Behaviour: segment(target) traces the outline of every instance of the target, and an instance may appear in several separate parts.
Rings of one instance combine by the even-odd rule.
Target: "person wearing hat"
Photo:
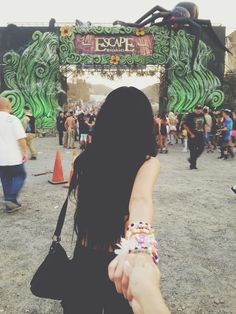
[[[197,169],[197,160],[203,152],[205,144],[204,143],[204,138],[206,130],[205,131],[206,121],[203,112],[202,113],[203,108],[199,103],[195,108],[194,112],[189,113],[186,117],[185,123],[185,129],[187,130],[188,136],[188,145],[190,152],[190,157],[188,160],[190,164],[190,170]]]

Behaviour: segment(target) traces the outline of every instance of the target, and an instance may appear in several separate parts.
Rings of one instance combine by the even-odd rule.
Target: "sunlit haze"
[[[84,21],[90,21],[93,23],[99,23],[103,24],[107,23],[111,23],[116,20],[121,20],[133,22],[154,6],[159,5],[169,10],[170,10],[179,2],[176,0],[146,0],[148,1],[121,0],[114,2],[109,0],[89,1],[81,1],[69,0],[65,1],[59,0],[40,0],[42,1],[24,0],[19,1],[11,0],[1,2],[1,15],[0,24],[4,25],[15,22],[22,23],[28,22],[34,24],[38,24],[42,22],[47,23],[52,17],[56,19],[57,22],[68,22],[73,23],[77,19]],[[192,2],[197,4],[199,8],[199,18],[204,19],[209,19],[214,24],[220,24],[227,27],[227,32],[230,32],[236,29],[235,10],[235,0],[218,1],[214,0],[197,0]]]
[[[116,78],[113,80],[107,79],[102,77],[97,73],[92,74],[94,75],[86,75],[79,78],[84,79],[85,79],[87,83],[96,84],[103,84],[112,88],[115,88],[126,85],[127,86],[134,86],[137,88],[141,89],[158,82],[158,80],[157,76],[136,77],[135,74],[128,76],[127,74],[123,74],[122,77]]]

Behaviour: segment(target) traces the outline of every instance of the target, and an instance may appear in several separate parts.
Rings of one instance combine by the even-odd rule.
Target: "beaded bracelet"
[[[140,223],[133,223],[128,226],[126,233],[126,239],[130,238],[133,234],[137,234],[141,233],[148,234],[153,234],[154,236],[154,230],[150,224],[146,223],[138,222]]]
[[[139,223],[133,223],[127,228],[126,237],[121,239],[121,243],[116,245],[120,248],[116,250],[115,249],[115,254],[120,255],[120,254],[135,253],[146,253],[150,255],[155,263],[157,264],[159,259],[157,252],[158,244],[155,238],[154,234],[154,230],[151,226],[150,224],[141,222]]]
[[[150,234],[148,235],[143,233],[139,233],[132,236],[131,236],[130,240],[134,240],[136,243],[134,250],[133,250],[129,253],[134,253],[145,252],[152,256],[153,259],[156,264],[158,261],[158,256],[157,251],[158,247],[158,243],[154,236],[154,234]]]

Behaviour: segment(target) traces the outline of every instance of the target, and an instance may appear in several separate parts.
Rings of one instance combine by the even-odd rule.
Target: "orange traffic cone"
[[[74,149],[72,155],[72,160],[71,164],[70,171],[67,183],[63,186],[66,188],[70,188],[69,187],[71,180],[72,176],[73,176],[74,161],[78,155],[78,151],[77,153]]]
[[[57,149],[56,156],[54,166],[53,174],[52,179],[48,181],[49,183],[54,184],[62,184],[66,182],[67,182],[64,178],[63,172],[61,159],[60,154],[60,153]]]

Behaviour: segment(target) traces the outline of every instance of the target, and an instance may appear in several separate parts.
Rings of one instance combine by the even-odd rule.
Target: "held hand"
[[[146,308],[150,296],[153,296],[154,299],[157,299],[160,289],[160,273],[158,268],[153,262],[152,258],[147,254],[137,253],[139,254],[133,254],[121,255],[117,257],[110,263],[109,268],[109,276],[111,280],[115,283],[117,291],[120,293],[123,293],[124,297],[128,300],[135,314],[144,314],[143,310]]]
[[[129,279],[126,273],[125,272],[125,264],[133,265],[134,264],[135,256],[137,254],[124,254],[122,255],[118,255],[109,265],[108,270],[108,274],[111,281],[113,281],[116,287],[117,292],[124,295],[125,298],[129,299],[127,294],[128,290],[129,283]]]
[[[192,139],[195,138],[195,136],[192,132],[190,136]]]
[[[127,294],[128,300],[133,300],[133,299],[141,305],[144,300],[145,300],[146,296],[154,292],[159,291],[160,287],[160,272],[158,268],[154,263],[150,255],[143,253],[135,254],[135,258],[132,267],[127,260],[125,263],[124,268],[125,275],[129,278],[129,284]]]
[[[109,264],[108,271],[109,277],[115,284],[118,293],[122,293],[130,302],[135,295],[139,300],[139,294],[143,293],[144,285],[146,288],[154,286],[155,288],[159,288],[160,277],[160,273],[158,267],[154,263],[151,256],[145,253],[137,253],[135,254],[127,254],[119,255]]]
[[[135,314],[170,314],[169,310],[165,303],[160,290],[160,273],[158,268],[153,262],[152,258],[148,254],[137,253],[136,256],[135,262],[132,267],[126,263],[125,266],[125,272],[127,277],[129,278],[128,297],[133,299],[130,303]]]

